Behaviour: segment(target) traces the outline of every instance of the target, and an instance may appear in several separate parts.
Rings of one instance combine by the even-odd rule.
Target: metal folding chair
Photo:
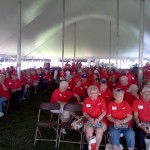
[[[72,129],[71,126],[71,121],[69,122],[63,122],[60,124],[60,128],[58,142],[58,149],[61,142],[62,143],[69,143],[80,144],[80,150],[81,150],[82,146],[82,132],[83,134],[82,130],[83,131],[82,129],[76,130]],[[63,108],[63,110],[72,112],[79,113],[81,114],[82,112],[82,105],[80,104],[73,104],[67,103],[69,104],[65,104]],[[69,134],[63,136],[62,131],[63,129],[71,131],[72,135],[75,135],[72,133],[77,132],[78,132],[80,136],[80,140],[76,141],[76,139],[73,139],[76,137],[72,136],[69,137]]]
[[[39,109],[38,118],[36,126],[36,130],[35,135],[34,146],[36,143],[36,141],[55,141],[55,146],[57,146],[57,142],[58,136],[59,125],[60,113],[56,114],[58,116],[54,117],[56,118],[50,119],[52,114],[51,110],[56,110],[60,111],[60,104],[58,103],[53,103],[47,102],[49,103],[43,103],[41,104]],[[49,138],[45,137],[45,139],[42,135],[42,131],[40,131],[44,128],[45,129],[47,128],[48,130],[51,129],[55,131],[56,133],[55,139],[54,137],[53,139]],[[49,135],[51,135],[51,131],[50,133],[49,131]],[[47,111],[48,115],[46,114]],[[45,116],[47,115],[47,117]],[[49,136],[51,137],[53,136]]]

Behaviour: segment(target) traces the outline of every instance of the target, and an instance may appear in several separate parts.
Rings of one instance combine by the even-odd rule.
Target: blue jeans
[[[135,146],[135,134],[132,128],[128,127],[130,128],[114,128],[114,126],[111,126],[109,130],[111,137],[111,143],[112,145],[116,145],[119,146],[120,144],[120,134],[122,133],[124,136],[126,140],[127,146],[129,148],[134,148]]]
[[[0,100],[0,112],[3,112],[2,106],[3,102],[7,101],[5,97],[1,97]]]

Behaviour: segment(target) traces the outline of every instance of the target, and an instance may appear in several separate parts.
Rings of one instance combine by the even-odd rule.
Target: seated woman
[[[150,112],[149,114],[150,110],[150,88],[148,87],[144,87],[141,92],[141,96],[143,97],[135,101],[134,102],[132,106],[132,107],[134,114],[134,119],[136,124],[135,125],[135,131],[136,135],[137,145],[138,150],[142,150],[144,147],[144,139],[145,135],[150,133],[150,131],[148,127],[150,126]]]
[[[68,86],[69,86],[68,82],[64,81],[61,81],[59,85],[59,88],[54,90],[54,92],[53,92],[51,97],[50,102],[59,103],[60,103],[61,107],[60,112],[62,114],[61,117],[61,121],[64,122],[68,122],[70,118],[70,115],[74,115],[72,116],[76,117],[75,113],[71,112],[73,113],[71,114],[67,111],[63,111],[63,107],[73,96],[76,97],[78,102],[80,103],[80,99],[78,95],[75,93],[71,91],[67,90]],[[60,113],[57,111],[51,111],[55,113]],[[66,133],[65,131],[62,132]]]
[[[5,75],[4,74],[0,74],[0,116],[1,118],[4,114],[3,112],[3,108],[2,105],[3,107],[3,102],[7,101],[8,99],[9,101],[10,96],[8,87],[6,82],[5,81]]]
[[[129,102],[123,101],[124,95],[124,91],[121,89],[115,89],[113,92],[113,93],[115,100],[110,102],[108,105],[107,110],[107,118],[110,122],[110,126],[109,130],[111,138],[111,144],[113,145],[113,149],[115,150],[119,150],[120,140],[120,134],[122,133],[125,137],[127,144],[127,146],[129,150],[133,150],[135,145],[135,134],[132,128],[131,123],[132,115],[132,111],[131,106],[127,103]]]
[[[98,90],[97,86],[92,85],[87,89],[88,97],[85,98],[83,105],[83,114],[87,120],[87,123],[85,125],[85,129],[87,142],[93,136],[94,130],[96,134],[96,150],[98,150],[102,140],[103,134],[107,127],[107,119],[105,117],[107,111],[106,108],[106,104],[103,98],[99,97],[98,98],[98,94],[99,90]]]

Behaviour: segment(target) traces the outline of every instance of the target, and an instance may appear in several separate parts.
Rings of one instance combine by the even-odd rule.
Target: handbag
[[[84,116],[80,117],[79,117],[74,120],[71,124],[71,129],[78,130],[83,127],[83,122]]]

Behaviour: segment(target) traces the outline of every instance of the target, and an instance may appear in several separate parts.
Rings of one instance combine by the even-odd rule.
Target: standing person
[[[150,126],[150,88],[148,87],[144,87],[141,92],[141,94],[142,98],[135,101],[134,102],[132,106],[132,107],[134,114],[135,126],[135,130],[137,142],[137,146],[138,150],[142,150],[144,148],[145,142],[144,144],[144,139],[145,135],[150,133],[150,130],[146,127]]]
[[[131,122],[132,116],[132,111],[131,106],[127,103],[129,102],[123,101],[124,97],[124,93],[126,93],[121,89],[115,89],[113,92],[113,93],[115,100],[110,102],[108,105],[107,110],[107,118],[110,122],[110,126],[109,130],[111,138],[111,142],[114,150],[119,150],[120,142],[120,134],[122,133],[125,137],[127,144],[128,150],[133,150],[135,145],[135,134],[132,128]]]
[[[86,117],[87,121],[85,125],[85,130],[87,142],[93,136],[94,130],[96,134],[96,150],[98,150],[102,140],[103,134],[107,127],[107,119],[105,117],[107,111],[106,108],[106,104],[103,98],[97,96],[99,91],[97,87],[98,86],[90,85],[87,91],[88,95],[89,96],[85,98],[83,105],[83,115]]]

